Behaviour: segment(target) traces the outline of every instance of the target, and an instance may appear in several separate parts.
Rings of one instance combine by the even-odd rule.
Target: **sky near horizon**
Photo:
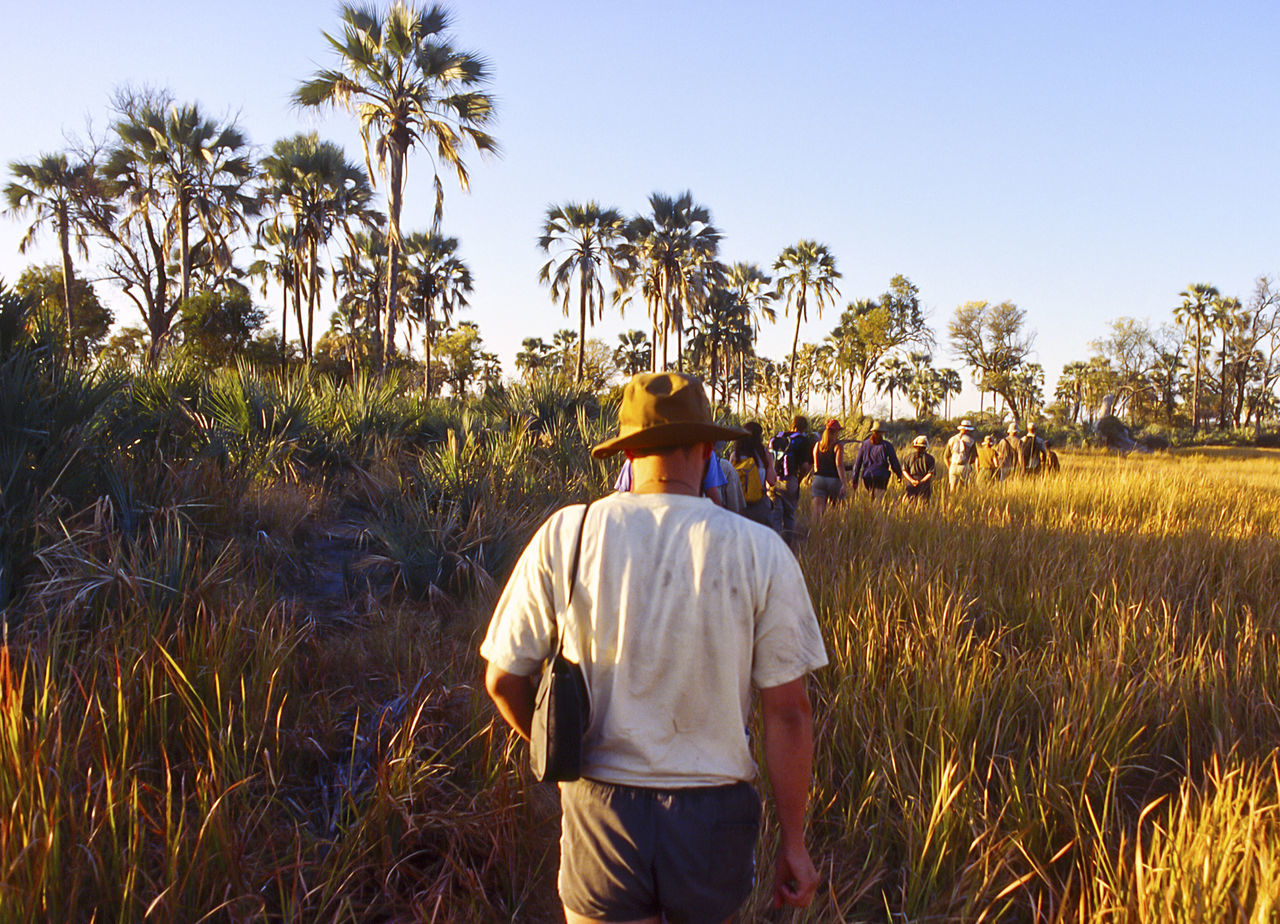
[[[1166,321],[1186,284],[1203,281],[1247,300],[1257,276],[1279,271],[1280,180],[1277,176],[1280,4],[1261,2],[941,2],[667,2],[463,0],[452,4],[456,43],[482,53],[491,63],[501,157],[469,156],[471,194],[446,177],[445,222],[476,277],[471,307],[457,317],[474,321],[510,376],[521,339],[572,326],[536,279],[545,257],[535,245],[548,204],[593,199],[631,213],[643,211],[650,193],[691,191],[724,233],[721,258],[771,265],[782,248],[804,237],[828,244],[843,275],[838,302],[802,327],[801,340],[822,340],[847,302],[881,293],[898,272],[915,282],[940,340],[935,363],[959,367],[946,345],[945,326],[958,305],[971,300],[1013,301],[1026,310],[1049,398],[1063,363],[1086,357],[1113,317]],[[297,112],[288,99],[300,81],[335,62],[321,33],[337,28],[337,4],[282,0],[272,3],[66,2],[50,8],[7,1],[0,44],[10,89],[0,100],[0,164],[64,148],[66,135],[107,128],[110,92],[123,85],[163,87],[217,116],[234,116],[262,154],[280,137],[314,129],[362,160],[354,116]],[[418,154],[409,165],[404,228],[426,228],[433,205],[430,161]],[[24,222],[0,218],[0,275],[12,282],[29,262],[55,260],[49,236],[33,256],[16,253]],[[794,327],[785,319],[762,333],[761,353],[783,359]],[[612,311],[592,333],[614,343],[618,331],[648,326],[635,308],[622,320]],[[97,287],[124,324],[140,324],[137,310],[102,283]],[[960,407],[977,404],[970,388]]]

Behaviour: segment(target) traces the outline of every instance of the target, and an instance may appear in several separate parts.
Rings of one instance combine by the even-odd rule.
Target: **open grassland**
[[[1280,454],[1262,451],[1207,451],[1155,456],[1066,455],[1060,477],[1016,482],[938,499],[924,510],[858,501],[813,527],[801,556],[834,660],[817,678],[818,768],[817,828],[830,884],[810,920],[856,920],[892,913],[908,920],[1272,921],[1280,894],[1280,796],[1275,749],[1280,739]]]
[[[0,577],[5,633],[0,669],[0,921],[554,921],[555,792],[528,783],[523,755],[478,691],[477,632],[516,552],[548,509],[605,490],[611,473],[585,451],[615,424],[594,398],[552,388],[515,390],[463,409],[404,396],[392,381],[342,385],[225,371],[208,380],[176,370],[128,382],[82,379],[35,356],[0,362],[3,496]],[[1273,749],[1280,740],[1277,586],[1280,459],[1266,452],[1204,450],[1138,458],[1068,453],[1060,478],[1000,486],[914,509],[855,500],[809,528],[800,553],[833,660],[813,681],[818,732],[814,841],[827,880],[814,908],[790,920],[1270,921],[1280,883],[1280,781]],[[744,918],[764,916],[762,889]]]

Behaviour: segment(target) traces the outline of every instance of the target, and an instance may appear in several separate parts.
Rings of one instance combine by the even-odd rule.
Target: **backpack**
[[[763,477],[757,459],[753,456],[739,461],[734,464],[739,477],[745,502],[749,505],[756,503],[764,496]]]
[[[812,447],[807,438],[807,434],[798,431],[784,435],[787,441],[785,450],[780,461],[780,472],[784,478],[802,474],[805,464],[811,460]]]

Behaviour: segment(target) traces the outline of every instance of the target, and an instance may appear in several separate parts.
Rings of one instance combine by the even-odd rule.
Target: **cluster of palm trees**
[[[237,124],[211,118],[196,105],[179,103],[164,91],[120,91],[113,101],[114,116],[106,138],[10,167],[14,179],[4,189],[10,213],[34,219],[23,247],[43,228],[52,228],[61,250],[65,325],[72,330],[73,241],[87,258],[87,243],[94,239],[106,249],[104,271],[141,310],[153,361],[171,338],[180,304],[198,291],[243,286],[251,273],[278,284],[283,294],[282,353],[287,336],[287,313],[292,303],[302,354],[309,360],[316,349],[314,318],[324,277],[330,274],[340,306],[332,342],[354,363],[366,359],[383,367],[396,349],[397,322],[425,327],[429,342],[471,290],[470,272],[457,255],[457,241],[440,232],[446,168],[467,188],[466,153],[498,150],[487,128],[493,113],[485,59],[455,47],[447,35],[451,19],[440,5],[425,9],[397,0],[386,11],[346,4],[340,8],[341,31],[325,35],[338,63],[301,83],[293,98],[299,107],[339,107],[359,117],[365,167],[349,162],[340,146],[306,133],[281,140],[257,163]],[[427,233],[405,234],[400,222],[410,152],[420,149],[431,162],[437,201],[432,228]],[[260,257],[249,267],[236,266],[233,254],[248,239]],[[385,183],[386,214],[372,207],[374,186]],[[340,242],[345,247],[326,272],[320,256]]]
[[[789,397],[794,397],[799,331],[812,303],[818,313],[838,294],[836,260],[827,245],[807,240],[785,248],[773,265],[776,280],[754,263],[721,261],[719,251],[722,232],[713,224],[710,211],[687,191],[675,196],[655,193],[648,198],[648,211],[628,218],[621,210],[591,202],[549,206],[538,245],[550,256],[538,275],[568,317],[576,304],[579,326],[577,376],[581,380],[587,331],[605,308],[607,284],[612,290],[607,299],[621,310],[640,297],[651,325],[650,369],[669,366],[674,348],[676,367],[683,369],[687,353],[694,362],[707,361],[712,393],[723,383],[723,400],[728,401],[726,369],[736,364],[740,398],[746,386],[746,364],[763,320],[776,321],[775,301],[782,300],[796,323],[789,379]]]
[[[1216,286],[1195,282],[1179,293],[1180,302],[1172,309],[1173,322],[1154,329],[1145,321],[1124,317],[1111,320],[1108,335],[1092,343],[1094,354],[1086,360],[1066,363],[1056,389],[1065,419],[1094,421],[1106,409],[1135,425],[1162,422],[1169,425],[1189,424],[1194,435],[1214,416],[1219,429],[1250,426],[1260,430],[1263,419],[1280,409],[1275,389],[1280,382],[1280,292],[1271,278],[1261,276],[1248,303],[1222,295]]]

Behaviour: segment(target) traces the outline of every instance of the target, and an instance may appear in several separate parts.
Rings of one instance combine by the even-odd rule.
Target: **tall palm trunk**
[[[388,273],[387,296],[385,309],[386,319],[384,340],[380,347],[379,365],[384,369],[394,349],[394,338],[398,297],[401,241],[400,222],[403,200],[403,191],[405,151],[393,143],[390,155],[390,183],[388,193]]]
[[[73,285],[72,265],[69,246],[69,221],[64,209],[58,214],[58,234],[61,253],[63,282],[64,308],[63,312],[69,350],[72,356],[76,355],[73,337],[72,297]]]
[[[424,378],[425,393],[428,397],[432,394],[431,363],[432,349],[434,337],[434,297],[430,297],[424,300],[425,321],[424,354],[425,365]]]
[[[794,406],[795,369],[796,364],[799,334],[801,321],[804,317],[806,304],[804,289],[802,287],[797,301],[796,324],[791,354],[790,371],[788,386],[788,403]]]
[[[308,241],[308,270],[309,274],[308,311],[306,337],[306,353],[309,361],[312,357],[314,345],[313,335],[314,325],[314,318],[319,291],[318,280],[319,275],[318,266],[317,244],[314,236]]]
[[[184,184],[179,191],[178,202],[178,215],[180,244],[181,300],[185,301],[190,295],[191,267],[189,241],[190,223],[188,198],[189,194]]]
[[[1200,320],[1197,316],[1196,326],[1195,349],[1195,366],[1193,390],[1192,429],[1193,435],[1198,432],[1201,382],[1201,370],[1202,336]]]
[[[580,289],[580,331],[578,343],[577,368],[575,381],[580,385],[583,378],[585,351],[585,339],[587,320],[587,283],[585,267],[580,275],[579,285]]]
[[[287,356],[287,325],[289,297],[291,286],[286,283],[282,285],[282,314],[281,337],[280,343],[282,368]]]

